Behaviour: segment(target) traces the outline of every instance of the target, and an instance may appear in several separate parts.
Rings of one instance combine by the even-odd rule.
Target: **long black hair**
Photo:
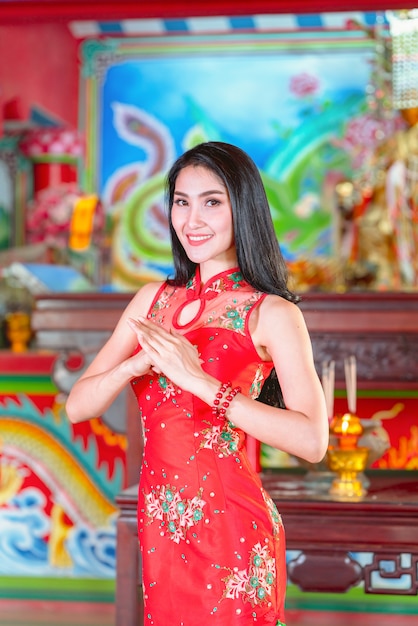
[[[174,230],[171,217],[176,180],[181,170],[189,166],[201,166],[211,171],[222,181],[228,192],[232,210],[232,216],[238,265],[245,280],[256,289],[265,293],[280,295],[291,302],[297,302],[299,298],[287,287],[288,275],[287,268],[277,240],[265,191],[260,174],[253,160],[240,148],[224,142],[206,142],[193,147],[178,158],[172,166],[167,177],[167,199],[171,240],[175,275],[172,284],[185,284],[195,272],[196,264],[189,259]]]

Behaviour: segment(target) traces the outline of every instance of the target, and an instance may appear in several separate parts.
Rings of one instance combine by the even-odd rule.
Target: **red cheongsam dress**
[[[285,538],[281,518],[271,498],[263,488],[259,475],[249,461],[246,451],[246,434],[231,422],[213,415],[211,407],[189,392],[183,391],[163,375],[151,374],[136,378],[132,383],[140,409],[145,443],[139,489],[138,512],[138,528],[143,567],[144,623],[149,626],[216,626],[283,625],[286,581]],[[162,285],[149,311],[149,319],[167,329],[173,328],[185,335],[198,350],[204,370],[221,382],[228,381],[242,389],[242,393],[254,399],[258,397],[263,382],[273,367],[272,362],[263,362],[255,349],[249,330],[249,317],[265,296],[246,283],[237,268],[220,273],[202,286],[198,272],[185,286]],[[179,323],[180,312],[192,300],[199,300],[200,308],[194,319],[185,325]]]

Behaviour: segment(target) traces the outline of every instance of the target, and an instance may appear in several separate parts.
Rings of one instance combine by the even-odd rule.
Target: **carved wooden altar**
[[[366,594],[418,595],[418,534],[416,530],[418,515],[418,472],[392,472],[387,474],[378,470],[369,474],[370,482],[367,494],[359,501],[340,501],[326,494],[321,495],[314,491],[301,475],[266,472],[262,475],[263,484],[274,500],[282,516],[285,525],[287,549],[301,551],[299,555],[288,563],[288,576],[290,581],[305,591],[328,592],[347,592],[352,586],[363,582]],[[363,565],[353,558],[352,553],[371,553],[373,558],[367,565]],[[398,588],[389,583],[403,581]]]

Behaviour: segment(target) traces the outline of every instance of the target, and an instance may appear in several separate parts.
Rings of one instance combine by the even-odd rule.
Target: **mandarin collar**
[[[239,267],[230,268],[214,275],[204,283],[201,282],[200,273],[200,267],[197,266],[195,273],[189,280],[186,285],[187,300],[193,300],[198,298],[207,299],[213,299],[218,294],[222,292],[238,289],[244,286],[248,286],[243,277]]]

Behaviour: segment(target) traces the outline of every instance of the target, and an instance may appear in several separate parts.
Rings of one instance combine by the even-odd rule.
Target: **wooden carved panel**
[[[417,595],[418,591],[418,555],[404,554],[395,554],[375,553],[371,564],[364,566],[364,577],[365,591],[368,593],[380,594],[393,593],[393,586],[384,586],[381,582],[385,580],[409,583],[397,588],[396,593],[399,595]],[[379,587],[375,584],[376,579],[380,579]]]
[[[359,386],[412,388],[418,384],[418,361],[416,357],[418,345],[418,293],[378,293],[365,292],[361,293],[329,294],[304,294],[300,305],[305,317],[312,341],[315,361],[319,373],[322,362],[332,360],[336,361],[336,381],[344,381],[343,361],[346,356],[356,355]]]
[[[406,382],[418,381],[418,336],[393,333],[358,334],[352,333],[318,333],[312,332],[311,336],[316,366],[318,371],[321,371],[321,363],[325,361],[334,360],[336,364],[336,378],[342,381],[344,376],[343,367],[344,358],[350,355],[355,355],[357,362],[357,371],[360,382]]]
[[[324,592],[343,593],[347,591],[362,580],[363,576],[360,564],[353,560],[348,554],[341,551],[309,551],[303,552],[295,559],[290,561],[287,568],[289,581],[297,585],[302,590],[308,592]],[[332,577],[328,574],[333,571]]]

